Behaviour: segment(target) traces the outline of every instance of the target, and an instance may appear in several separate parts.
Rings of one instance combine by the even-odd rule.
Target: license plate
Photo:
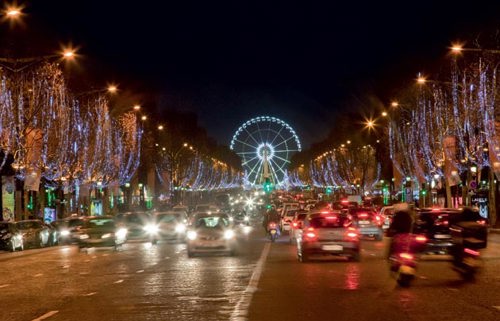
[[[343,246],[339,245],[323,245],[322,248],[322,250],[329,251],[341,251],[343,250]]]
[[[370,221],[364,220],[360,221],[359,220],[359,224],[361,224],[365,225],[370,224]]]
[[[272,235],[276,234],[276,230],[270,230],[270,232]]]
[[[451,235],[445,234],[436,234],[435,233],[434,238],[439,239],[446,239],[451,238]]]

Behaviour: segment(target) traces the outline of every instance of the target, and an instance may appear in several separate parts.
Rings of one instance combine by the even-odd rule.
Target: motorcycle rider
[[[277,229],[279,232],[279,228],[278,228],[281,217],[279,213],[277,211],[274,206],[272,208],[265,213],[263,221],[263,226],[265,230],[266,236],[268,232],[268,227],[269,223],[273,222],[276,223]]]
[[[403,204],[405,205],[401,205],[399,209],[397,209],[392,219],[392,221],[387,231],[387,236],[391,238],[388,249],[387,258],[391,256],[395,249],[394,237],[400,234],[405,234],[412,233],[414,221],[415,221],[413,212],[409,208],[408,204]]]

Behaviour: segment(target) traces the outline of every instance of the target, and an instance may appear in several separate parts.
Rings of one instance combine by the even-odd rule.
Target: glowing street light
[[[164,128],[164,126],[163,125],[159,125],[158,128],[158,130],[163,130]]]
[[[395,108],[396,108],[400,105],[399,104],[397,101],[393,101],[392,103],[391,101],[391,106]]]
[[[73,59],[75,56],[75,50],[71,49],[65,49],[63,52],[63,57],[66,59]]]
[[[135,111],[139,111],[141,108],[141,106],[137,104],[133,106],[133,108]]]
[[[117,92],[118,90],[117,86],[112,84],[113,85],[109,85],[107,89],[109,93],[112,93],[113,94]]]
[[[365,123],[365,128],[372,129],[374,129],[375,125],[375,121],[371,119],[368,119]]]
[[[385,117],[389,114],[385,111],[384,112],[383,111],[381,115],[384,117]]]
[[[142,121],[143,119],[143,121],[147,120],[147,116],[145,115],[144,114],[141,118]]]
[[[418,84],[425,84],[427,81],[428,80],[424,77],[420,75],[416,78],[418,79],[416,80]]]

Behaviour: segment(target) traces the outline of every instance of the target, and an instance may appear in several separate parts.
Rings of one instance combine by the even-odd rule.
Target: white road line
[[[136,273],[143,273],[145,271],[143,270],[140,270],[136,271]]]
[[[39,277],[44,275],[41,273],[34,275],[34,277]]]
[[[4,288],[10,286],[10,284],[2,284],[4,285],[0,285],[0,288]]]
[[[271,243],[266,243],[252,275],[250,279],[249,283],[237,304],[231,314],[230,321],[246,321],[248,314],[250,305],[252,300],[253,294],[257,289],[258,283],[271,247]]]
[[[124,282],[124,280],[122,279],[120,280],[118,280],[112,283],[117,284]]]
[[[92,292],[87,294],[85,294],[81,296],[86,296],[87,297],[92,296],[98,293],[96,292]]]
[[[37,318],[32,320],[33,321],[40,321],[48,318],[58,313],[60,311],[51,311]]]

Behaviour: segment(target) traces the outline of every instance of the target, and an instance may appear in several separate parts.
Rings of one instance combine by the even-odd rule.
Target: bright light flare
[[[19,17],[22,13],[22,8],[18,7],[9,7],[5,12],[6,16],[10,18],[15,18]]]
[[[66,48],[68,49],[64,49],[62,54],[64,59],[73,59],[75,56],[75,50],[70,48]]]
[[[141,106],[137,104],[133,106],[133,108],[135,111],[139,111],[141,108]]]
[[[463,49],[463,44],[459,43],[454,43],[450,48],[451,52],[454,54],[458,54],[462,53]]]
[[[395,108],[396,108],[400,105],[399,104],[397,101],[393,101],[392,103],[391,101],[391,106]]]
[[[428,81],[427,80],[426,78],[422,76],[418,76],[416,80],[418,84],[424,84]]]
[[[118,87],[116,85],[112,84],[110,85],[109,85],[107,89],[109,93],[112,93],[113,94],[117,92],[118,91]]]
[[[375,125],[376,125],[374,120],[372,119],[367,119],[365,122],[365,128],[370,129],[374,129]]]

